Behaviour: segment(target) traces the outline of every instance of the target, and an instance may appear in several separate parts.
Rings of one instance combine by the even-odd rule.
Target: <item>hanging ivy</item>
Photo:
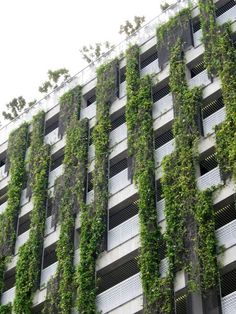
[[[77,113],[80,107],[81,101],[81,96],[79,99],[77,93],[80,88],[76,88],[77,110],[73,104],[75,89],[71,90],[67,94],[62,96],[61,100],[62,106],[67,102],[66,109],[72,111],[66,115],[70,117],[66,129],[66,139],[65,154],[63,162],[65,169],[63,176],[57,180],[55,187],[62,199],[54,199],[54,201],[59,202],[56,206],[59,210],[60,234],[59,240],[57,244],[56,251],[58,263],[56,277],[49,283],[47,288],[48,292],[44,310],[45,313],[70,313],[72,308],[73,295],[75,287],[74,276],[74,267],[73,263],[74,255],[74,237],[75,219],[76,215],[85,205],[85,190],[87,162],[88,136],[88,120],[86,119],[79,121]],[[71,106],[68,105],[71,100]]]
[[[219,72],[219,75],[221,79],[222,87],[222,94],[226,110],[226,117],[223,123],[216,127],[216,153],[220,168],[225,177],[233,176],[236,181],[236,144],[235,146],[236,138],[236,114],[235,116],[236,108],[236,80],[235,76],[236,70],[236,64],[235,49],[232,40],[231,33],[231,29],[230,25],[225,25],[221,35],[218,42],[218,47],[221,63],[221,68]]]
[[[93,140],[95,147],[95,166],[93,179],[94,193],[94,202],[93,207],[86,206],[82,209],[81,220],[80,255],[80,262],[78,268],[78,274],[77,278],[78,286],[78,299],[77,306],[79,313],[89,314],[96,313],[96,290],[95,266],[98,255],[104,247],[105,242],[104,235],[106,228],[106,220],[108,200],[108,166],[109,144],[109,134],[111,127],[109,112],[110,106],[112,102],[116,97],[117,93],[117,74],[118,64],[116,59],[106,64],[97,69],[97,84],[96,91],[97,113],[97,123],[94,129],[93,136]]]
[[[30,169],[30,182],[33,195],[33,208],[30,214],[30,228],[29,239],[19,250],[19,255],[16,268],[16,288],[14,304],[14,313],[31,313],[33,294],[38,287],[40,278],[41,258],[44,236],[44,229],[46,216],[46,212],[45,210],[46,206],[48,175],[48,170],[50,155],[49,146],[43,144],[44,134],[44,126],[45,112],[39,112],[33,119],[32,125],[33,127],[29,159]]]
[[[27,146],[28,132],[28,124],[24,123],[17,129],[10,134],[8,144],[8,164],[10,164],[10,178],[8,186],[7,195],[7,206],[4,212],[0,216],[0,294],[3,288],[4,282],[3,283],[5,268],[6,264],[12,254],[14,254],[14,249],[16,237],[16,229],[17,219],[20,207],[21,193],[25,176],[25,155]],[[0,312],[7,308],[6,306],[0,306]]]
[[[0,314],[11,314],[12,312],[12,305],[10,304],[6,304],[8,305],[0,305]]]
[[[160,289],[161,281],[159,272],[160,264],[160,260],[158,252],[158,248],[160,245],[161,235],[157,220],[157,214],[155,196],[155,167],[153,151],[154,151],[153,142],[153,129],[151,91],[152,82],[149,76],[140,79],[139,70],[139,47],[135,45],[129,48],[126,53],[127,60],[126,71],[127,94],[126,118],[128,130],[128,148],[129,154],[134,160],[134,178],[135,184],[138,188],[139,192],[139,218],[140,228],[141,250],[139,260],[142,282],[144,292],[146,301],[146,312],[153,313],[158,307],[158,300],[160,304]]]

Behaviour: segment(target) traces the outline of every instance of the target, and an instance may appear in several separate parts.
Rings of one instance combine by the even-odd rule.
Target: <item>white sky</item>
[[[7,0],[0,3],[0,40],[1,44],[0,53],[0,84],[1,88],[0,97],[0,113],[6,104],[14,98],[22,95],[28,101],[41,98],[43,95],[38,93],[38,86],[46,80],[48,68],[54,70],[64,67],[69,69],[71,76],[83,68],[87,64],[83,61],[79,50],[85,45],[92,44],[96,42],[102,42],[106,40],[117,43],[123,39],[119,33],[119,26],[127,20],[133,20],[134,15],[141,16],[145,16],[147,22],[159,14],[161,0],[149,0],[145,1],[141,0],[137,1],[133,0],[101,0],[97,1],[93,0],[88,1],[70,0]]]

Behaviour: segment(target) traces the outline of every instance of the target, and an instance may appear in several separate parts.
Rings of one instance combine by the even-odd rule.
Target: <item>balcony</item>
[[[172,94],[170,93],[160,99],[154,103],[153,108],[153,119],[155,119],[172,108],[173,107],[173,103]]]
[[[15,287],[12,287],[12,288],[2,293],[1,300],[1,304],[4,305],[9,304],[7,303],[12,303],[14,299],[15,295]]]
[[[26,243],[29,238],[29,236],[30,230],[27,230],[27,231],[23,233],[16,238],[15,249],[15,254],[17,254],[19,250],[20,247],[25,243]]]
[[[160,277],[162,278],[166,277],[168,270],[169,265],[168,260],[168,258],[165,258],[161,260],[160,265]]]
[[[128,179],[128,168],[125,169],[117,174],[111,178],[109,179],[108,186],[109,193],[112,195],[123,189],[127,186],[131,184],[131,179]]]
[[[226,249],[236,244],[236,220],[234,220],[229,223],[225,225],[217,230],[216,231],[216,237],[218,241],[219,246],[224,246],[225,250]]]
[[[126,81],[125,81],[121,83],[120,82],[119,91],[119,98],[121,98],[125,96],[126,94]]]
[[[128,124],[124,123],[123,124],[116,128],[112,131],[110,132],[109,141],[110,141],[109,143],[110,147],[112,147],[127,138],[127,125]]]
[[[44,137],[44,143],[47,144],[53,145],[54,144],[58,141],[59,141],[58,132],[58,128],[55,129],[49,133]]]
[[[87,192],[86,198],[86,202],[87,204],[91,204],[93,202],[94,198],[94,190],[90,190],[92,191]]]
[[[225,314],[235,314],[236,312],[236,291],[232,293],[231,293],[228,295],[227,295],[221,299],[222,307],[222,313]]]
[[[114,309],[135,298],[141,295],[142,293],[142,288],[140,274],[138,273],[116,285],[109,289],[103,292],[97,296],[96,301],[98,311],[100,311],[104,314]]]
[[[21,199],[20,204],[22,206],[29,202],[29,197],[26,196],[27,192],[27,191],[26,187],[23,191],[22,189],[21,195]]]
[[[175,147],[175,140],[173,139],[171,140],[165,144],[161,146],[155,150],[155,158],[156,164],[160,164],[165,156],[166,156],[170,154],[174,151]]]
[[[226,112],[225,107],[224,107],[219,110],[215,112],[211,115],[204,119],[203,120],[203,125],[204,135],[207,136],[208,134],[212,134],[214,131],[214,127],[219,124],[223,122],[224,121],[226,116]]]
[[[90,105],[86,107],[81,110],[81,120],[82,118],[86,118],[90,119],[93,118],[96,114],[96,101],[94,102]]]
[[[165,206],[165,199],[162,199],[156,203],[157,213],[158,218],[158,222],[160,222],[164,220],[165,218],[164,210]]]
[[[200,45],[201,45],[202,41],[201,42],[202,38],[202,31],[200,28],[197,32],[193,33],[194,47],[196,47]]]
[[[231,22],[235,21],[236,17],[236,6],[234,6],[228,10],[221,15],[216,18],[217,23],[221,25],[227,22],[231,21]]]
[[[95,158],[95,146],[94,145],[90,145],[88,149],[88,160],[91,161]]]
[[[4,203],[0,205],[0,214],[2,214],[5,210],[7,206],[7,201],[5,202]]]
[[[213,186],[216,186],[222,183],[220,173],[219,166],[216,167],[208,172],[197,179],[197,185],[200,190],[204,190]]]
[[[8,174],[7,173],[6,171],[5,173],[5,165],[4,165],[0,167],[0,181],[5,178],[6,178]]]
[[[57,178],[62,175],[62,174],[64,170],[63,164],[62,164],[56,168],[49,173],[48,184],[49,187],[53,186],[56,179]]]
[[[42,270],[41,275],[41,280],[40,285],[42,286],[46,284],[49,280],[52,277],[56,274],[57,266],[58,262],[56,262],[54,263]]]
[[[140,74],[140,76],[144,76],[148,74],[152,74],[155,73],[153,74],[160,72],[159,66],[158,64],[158,60],[156,59],[145,67],[141,69]]]
[[[112,229],[108,231],[108,250],[110,250],[127,241],[135,236],[139,233],[139,222],[138,215],[135,215],[129,219]]]
[[[206,86],[210,84],[211,82],[211,81],[208,77],[206,68],[205,70],[198,74],[192,78],[190,79],[189,84],[190,88],[198,87],[202,86]]]

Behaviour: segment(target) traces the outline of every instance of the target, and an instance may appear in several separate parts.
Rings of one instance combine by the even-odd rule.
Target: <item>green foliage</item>
[[[51,91],[49,90],[55,89],[61,84],[70,78],[69,70],[68,70],[64,68],[60,68],[60,69],[52,71],[53,70],[48,70],[48,80],[42,83],[42,84],[38,89],[40,93],[47,93]]]
[[[22,111],[25,108],[26,104],[26,100],[21,96],[17,97],[19,98],[15,98],[10,102],[6,105],[8,112],[4,111],[2,113],[3,117],[7,120],[14,120]]]
[[[60,235],[56,250],[58,263],[56,276],[54,285],[50,283],[48,287],[47,299],[44,311],[46,313],[54,313],[56,308],[59,313],[71,313],[73,293],[75,288],[73,259],[74,257],[74,248],[73,239],[75,224],[75,217],[78,207],[82,210],[85,206],[85,183],[87,164],[88,132],[88,119],[78,121],[78,113],[81,103],[81,88],[77,87],[62,96],[60,102],[64,110],[64,104],[66,104],[68,120],[67,122],[65,154],[63,162],[65,169],[63,180],[58,180],[56,184],[56,189],[62,189],[62,197],[59,204]],[[76,98],[77,103],[74,103]]]
[[[142,26],[145,21],[145,17],[143,16],[134,16],[134,20],[135,21],[131,22],[127,20],[126,20],[124,25],[120,25],[120,29],[119,33],[122,34],[124,33],[128,37],[132,35]]]
[[[233,176],[236,180],[236,147],[235,143],[236,137],[236,114],[235,116],[236,108],[236,81],[235,77],[236,69],[236,64],[235,49],[231,37],[231,30],[229,25],[226,25],[224,30],[221,35],[218,41],[218,47],[220,56],[221,64],[221,69],[219,73],[221,79],[222,87],[222,94],[224,102],[226,109],[226,118],[223,123],[216,128],[216,149],[217,157],[221,170],[223,174]]]
[[[172,36],[172,34],[175,34],[176,36],[175,32],[176,28],[177,28],[188,22],[191,17],[191,10],[188,8],[181,10],[180,12],[171,18],[170,18],[168,22],[164,24],[157,28],[156,34],[158,42],[158,45],[163,44],[167,45],[169,44],[168,42],[164,42],[167,37],[168,39],[168,36]],[[177,40],[181,38],[176,38],[176,40]]]
[[[31,313],[33,293],[37,288],[40,277],[41,253],[43,244],[44,234],[44,225],[46,217],[46,213],[45,209],[46,205],[47,189],[47,179],[50,156],[49,151],[49,146],[43,144],[44,128],[44,119],[45,115],[44,112],[39,112],[34,118],[32,123],[33,127],[30,151],[29,159],[31,178],[31,186],[33,193],[33,208],[30,217],[31,222],[29,240],[19,249],[19,256],[16,268],[16,293],[14,303],[14,312],[19,313]]]
[[[158,249],[160,242],[161,236],[157,221],[157,214],[155,196],[155,166],[153,152],[153,129],[151,91],[152,82],[149,76],[140,79],[139,72],[139,50],[138,46],[133,46],[128,49],[127,54],[126,78],[127,86],[127,95],[126,118],[128,130],[128,144],[129,154],[135,158],[135,170],[134,175],[135,183],[139,191],[139,217],[140,227],[141,249],[139,260],[143,289],[146,299],[146,311],[152,313],[156,307],[156,304],[160,296],[160,286],[161,280],[159,276],[159,269],[160,263]]]
[[[12,305],[11,304],[7,304],[5,305],[0,305],[0,314],[11,314],[12,312]]]
[[[110,50],[114,48],[114,45],[107,41],[103,42],[105,43],[95,43],[95,45],[83,46],[83,47],[80,51],[84,60],[89,64],[93,62],[97,59],[101,57],[106,55]]]
[[[205,47],[204,60],[205,65],[210,76],[213,76],[217,74],[217,69],[219,66],[219,61],[217,47],[217,39],[219,35],[219,28],[217,25],[215,18],[215,4],[213,0],[199,0],[200,18],[201,25],[203,37],[202,40]]]
[[[8,163],[10,163],[10,180],[8,185],[7,196],[8,197],[7,206],[4,212],[0,216],[0,293],[3,287],[3,279],[5,267],[6,261],[7,263],[6,257],[12,255],[14,248],[16,236],[16,230],[15,228],[20,205],[21,192],[25,176],[25,155],[27,144],[28,124],[25,123],[16,130],[11,133],[9,137],[8,148]]]
[[[102,66],[97,70],[97,87],[96,91],[97,107],[97,123],[93,133],[93,137],[95,148],[95,166],[93,179],[94,191],[94,208],[86,206],[82,209],[81,220],[80,256],[80,262],[78,268],[77,283],[78,281],[78,301],[77,305],[78,311],[82,314],[89,314],[96,313],[96,307],[95,303],[96,293],[96,288],[95,269],[96,259],[102,248],[103,239],[105,230],[108,198],[108,164],[109,144],[110,120],[109,113],[110,105],[115,95],[116,83],[116,79],[117,59],[109,63]]]

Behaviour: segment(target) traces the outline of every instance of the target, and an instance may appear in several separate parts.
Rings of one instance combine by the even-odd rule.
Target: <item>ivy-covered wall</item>
[[[32,306],[33,294],[39,286],[40,277],[41,261],[43,245],[46,214],[47,185],[48,183],[48,171],[50,155],[49,145],[44,145],[44,128],[45,112],[40,112],[33,118],[30,151],[28,163],[29,163],[30,182],[32,193],[33,208],[30,214],[30,226],[29,239],[24,245],[20,247],[16,269],[16,286],[14,304],[14,313],[32,313]]]
[[[10,134],[9,138],[8,147],[8,164],[10,164],[10,180],[8,185],[7,196],[7,206],[3,214],[0,215],[0,294],[2,290],[4,283],[4,275],[5,267],[6,263],[14,252],[14,248],[16,236],[16,229],[17,219],[20,207],[20,203],[21,193],[23,185],[25,178],[25,155],[27,147],[28,135],[28,125],[29,124],[25,123]],[[0,312],[5,313],[11,307],[0,305]]]

